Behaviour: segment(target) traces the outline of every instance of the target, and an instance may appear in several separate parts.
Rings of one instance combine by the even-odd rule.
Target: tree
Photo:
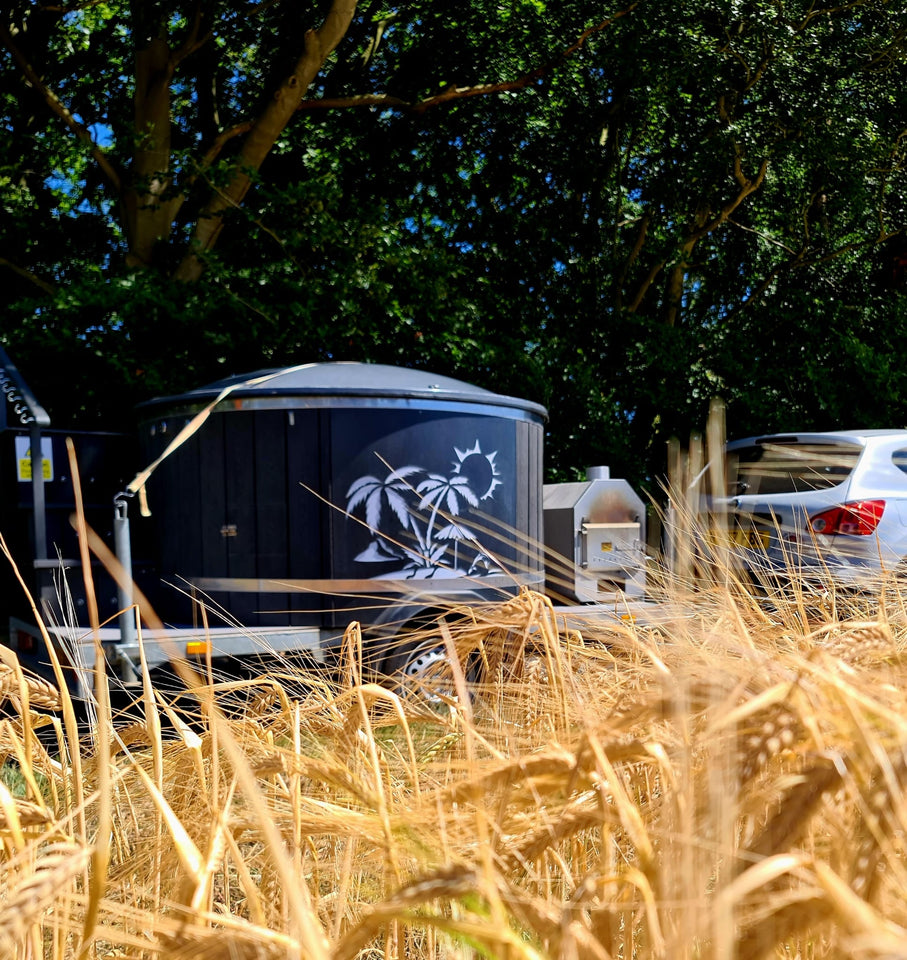
[[[561,22],[549,23],[543,9],[528,0],[515,3],[499,26],[479,6],[454,20],[425,3],[385,15],[375,3],[357,12],[354,0],[340,0],[314,7],[289,0],[254,4],[153,2],[20,3],[0,26],[5,75],[16,81],[6,94],[4,205],[12,215],[0,236],[0,267],[13,282],[12,297],[19,324],[7,332],[8,344],[44,386],[47,405],[85,419],[129,408],[129,400],[192,384],[242,362],[280,362],[308,350],[310,360],[350,351],[369,356],[451,364],[445,340],[464,345],[460,366],[482,348],[470,334],[473,305],[455,294],[464,272],[443,229],[415,230],[398,193],[382,197],[370,169],[360,175],[340,161],[345,152],[382,163],[369,147],[393,131],[412,141],[426,112],[462,97],[493,94],[498,84],[451,88],[438,80],[437,70],[475,73],[474,49],[502,41],[523,13],[530,14],[520,31],[542,24],[543,43],[525,52],[545,59],[560,42]],[[520,88],[531,57],[502,47],[503,55],[489,72]],[[460,61],[427,60],[447,41],[484,24],[488,31],[446,50]],[[367,105],[380,102],[406,121],[395,124]],[[73,369],[83,372],[77,396],[59,386],[73,384]],[[347,116],[324,118],[331,104]],[[574,10],[562,21],[579,30]]]
[[[283,57],[275,56],[255,88],[237,84],[239,96],[224,98],[223,107],[235,115],[229,127],[218,122],[219,106],[207,85],[217,86],[237,49],[218,62],[203,54],[219,40],[224,47],[231,33],[240,34],[237,10],[218,15],[216,6],[199,2],[186,14],[180,5],[154,0],[127,4],[78,4],[72,7],[27,6],[11,24],[0,24],[0,37],[31,93],[70,131],[82,154],[75,159],[82,168],[90,157],[104,183],[108,203],[119,206],[127,264],[149,266],[155,262],[157,248],[170,237],[191,188],[198,178],[212,177],[191,229],[191,240],[173,273],[180,280],[196,280],[201,274],[203,255],[213,248],[222,229],[224,212],[241,204],[256,172],[274,147],[320,69],[346,33],[356,7],[356,0],[332,0],[320,26],[301,29],[291,21],[301,17],[286,4],[275,16],[290,41]],[[73,79],[70,59],[57,86],[45,78],[53,55],[63,43],[88,53],[92,38],[112,30],[126,31],[133,54],[131,123],[113,112],[125,104],[103,100],[110,87],[82,81],[66,105],[58,89]],[[212,170],[234,140],[234,148],[215,179]],[[127,68],[123,52],[110,63],[120,74]],[[262,5],[261,33],[269,28],[268,4]],[[189,114],[194,118],[196,138],[186,137]],[[106,131],[114,140],[110,152],[100,143]],[[290,67],[277,75],[285,57]],[[100,123],[101,135],[91,129]],[[90,111],[91,121],[80,118]]]
[[[596,461],[637,482],[658,477],[666,439],[702,425],[712,395],[727,399],[730,433],[907,420],[899,370],[889,357],[905,345],[903,295],[895,276],[904,226],[905,4],[889,0],[679,3],[510,0],[414,0],[397,6],[292,0],[108,3],[20,4],[0,27],[4,76],[16,79],[3,93],[0,265],[16,325],[4,330],[5,341],[53,414],[109,423],[133,401],[259,366],[335,357],[420,365],[542,402],[551,410],[548,469],[560,477]]]

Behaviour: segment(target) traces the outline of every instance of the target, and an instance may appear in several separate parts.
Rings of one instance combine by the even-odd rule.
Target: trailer
[[[549,498],[561,508],[579,492],[571,485],[543,486],[544,407],[425,371],[374,364],[334,362],[255,371],[140,405],[135,435],[57,432],[8,357],[0,351],[0,385],[6,397],[0,428],[0,523],[14,556],[32,562],[27,578],[54,648],[75,689],[87,687],[99,654],[125,687],[139,682],[143,662],[153,670],[184,659],[253,666],[265,657],[327,659],[335,656],[350,621],[361,622],[379,671],[419,669],[426,660],[425,645],[395,650],[399,635],[454,605],[502,601],[524,587],[543,592],[554,554],[542,528],[550,522],[556,546],[563,519],[547,509]],[[9,571],[2,584],[9,643],[26,666],[47,677],[50,667],[42,631]],[[90,629],[80,545],[70,521],[76,502],[67,438],[71,440],[88,522],[97,540],[90,571],[98,602],[99,630]],[[607,580],[614,590],[640,590],[640,573],[629,569],[644,528],[636,506],[633,520],[606,530],[621,559],[623,580]],[[555,561],[559,569],[583,569],[571,545]],[[605,596],[575,587],[567,602],[595,602]],[[584,529],[603,544],[604,529],[587,516]],[[599,570],[596,585],[609,579]]]

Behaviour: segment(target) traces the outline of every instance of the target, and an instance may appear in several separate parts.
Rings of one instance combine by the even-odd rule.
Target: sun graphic
[[[484,455],[478,439],[473,447],[465,450],[454,448],[457,458],[453,466],[453,473],[467,478],[469,488],[476,493],[480,500],[492,499],[495,488],[503,482],[498,479],[500,475],[495,462],[497,450]]]

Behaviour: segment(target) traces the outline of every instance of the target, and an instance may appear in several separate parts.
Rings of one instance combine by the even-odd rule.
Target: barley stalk
[[[17,948],[23,945],[32,927],[61,897],[70,892],[72,881],[81,874],[91,856],[91,849],[77,844],[62,842],[49,845],[39,851],[33,870],[27,875],[19,879],[8,893],[0,910],[0,955],[12,957]]]

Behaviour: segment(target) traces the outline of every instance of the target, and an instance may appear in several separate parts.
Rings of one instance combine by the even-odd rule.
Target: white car
[[[734,554],[751,572],[800,576],[840,586],[871,587],[882,575],[907,572],[907,430],[880,429],[836,431],[825,433],[777,433],[728,442],[726,461],[727,490],[709,499],[712,509],[727,510],[727,528]]]

